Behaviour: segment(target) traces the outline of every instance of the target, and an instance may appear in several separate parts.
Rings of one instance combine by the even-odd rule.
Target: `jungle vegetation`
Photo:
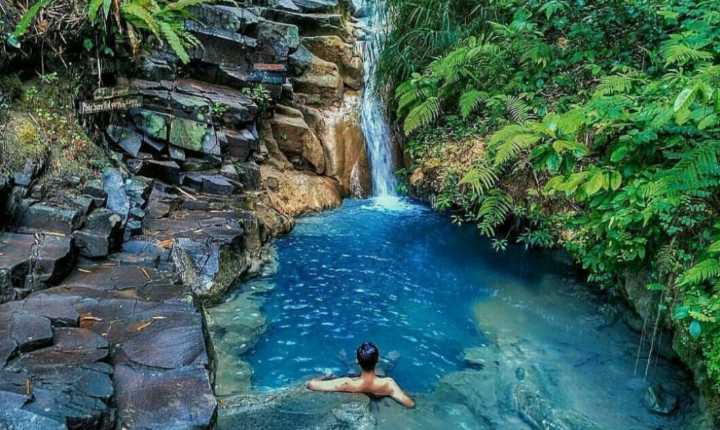
[[[434,172],[430,192],[436,208],[453,210],[459,221],[473,223],[501,249],[513,240],[532,247],[561,247],[567,249],[588,273],[589,280],[609,289],[619,286],[630,273],[643,275],[647,287],[661,297],[648,327],[666,322],[678,328],[675,349],[686,355],[701,354],[715,398],[720,391],[720,132],[720,1],[704,0],[390,0],[390,19],[395,23],[381,59],[381,77],[393,93],[392,112],[407,138],[403,148],[412,160],[404,175],[422,172]]]

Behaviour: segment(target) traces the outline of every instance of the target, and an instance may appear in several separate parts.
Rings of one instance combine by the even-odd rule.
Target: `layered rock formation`
[[[354,48],[356,28],[343,15],[344,6],[333,0],[279,0],[248,8],[219,5],[197,7],[188,27],[203,45],[191,51],[192,63],[183,67],[174,55],[161,50],[144,54],[138,72],[116,77],[116,87],[96,90],[95,101],[112,103],[129,97],[140,101],[108,122],[97,121],[117,163],[93,180],[67,178],[61,183],[42,182],[43,166],[29,164],[13,178],[0,179],[0,200],[7,233],[0,233],[0,428],[81,428],[85,429],[208,428],[215,426],[217,403],[213,389],[215,365],[212,344],[208,346],[202,304],[217,301],[240,277],[257,273],[265,257],[264,244],[273,236],[291,229],[295,215],[339,206],[342,196],[369,193],[367,158],[357,116],[357,94],[362,84],[362,63]]]

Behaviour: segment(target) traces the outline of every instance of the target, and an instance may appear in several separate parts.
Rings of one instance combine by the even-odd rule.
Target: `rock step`
[[[28,380],[30,395],[18,401],[19,407],[0,415],[0,426],[31,418],[49,422],[41,428],[53,428],[65,423],[77,423],[77,428],[98,429],[122,428],[208,428],[214,419],[216,404],[210,384],[202,318],[191,302],[187,289],[173,281],[175,275],[152,268],[110,261],[102,262],[82,262],[61,286],[32,294],[26,299],[0,305],[0,362],[6,366],[0,372],[13,374],[15,379]],[[18,391],[0,382],[0,399]]]
[[[69,236],[50,234],[32,234],[0,233],[0,303],[21,297],[31,291],[38,290],[57,283],[71,270],[75,258],[72,247],[72,240]]]

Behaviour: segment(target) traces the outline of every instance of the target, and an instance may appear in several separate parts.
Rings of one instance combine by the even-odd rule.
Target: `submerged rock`
[[[664,389],[662,385],[658,384],[649,386],[646,390],[642,401],[647,409],[654,413],[662,415],[670,415],[675,412],[678,406],[678,398]]]

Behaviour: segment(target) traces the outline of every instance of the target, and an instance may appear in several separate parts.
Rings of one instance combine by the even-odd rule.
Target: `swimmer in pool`
[[[386,377],[380,377],[376,375],[375,368],[379,358],[379,350],[373,343],[365,342],[358,347],[356,354],[358,363],[362,370],[360,377],[343,377],[329,380],[313,379],[306,384],[307,388],[314,391],[333,392],[362,393],[382,397],[390,397],[404,406],[410,408],[414,407],[415,403],[399,386],[392,378]]]

